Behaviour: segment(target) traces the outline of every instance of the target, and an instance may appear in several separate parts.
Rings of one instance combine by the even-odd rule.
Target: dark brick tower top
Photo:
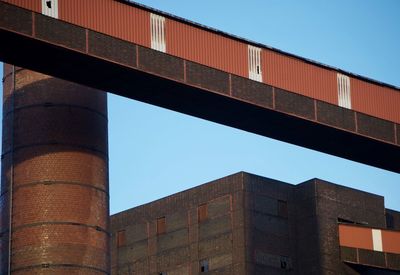
[[[241,172],[111,216],[112,246],[112,274],[168,275],[199,274],[239,275],[292,274],[300,275],[341,274],[397,274],[400,270],[400,213],[392,210],[385,210],[383,197],[315,179],[295,185]],[[372,246],[372,232],[379,234],[383,248]],[[354,232],[362,232],[367,242],[354,243],[355,236]],[[388,237],[391,244],[385,247]]]
[[[1,179],[1,220],[0,225],[1,249],[0,253],[1,267],[1,274],[43,274],[109,274],[108,229],[109,200],[108,189],[107,102],[105,93],[45,75],[5,64],[4,71],[2,174]]]

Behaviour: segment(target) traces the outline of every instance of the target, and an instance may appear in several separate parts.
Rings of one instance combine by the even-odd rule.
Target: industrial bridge
[[[396,172],[400,172],[400,152],[400,113],[398,109],[400,102],[399,88],[330,67],[258,44],[126,1],[101,0],[97,1],[52,1],[51,9],[43,1],[17,1],[1,1],[0,37],[3,43],[0,55],[2,61],[28,68],[127,97],[276,139],[370,165]]]
[[[105,93],[94,93],[95,89],[112,93],[272,138],[395,172],[400,173],[400,88],[290,54],[127,1],[117,0],[1,0],[0,5],[0,60],[13,66],[6,67],[4,79],[4,97],[1,207],[0,224],[0,271],[27,275],[34,271],[61,272],[67,273],[71,270],[84,270],[85,274],[108,274],[110,269],[107,124],[106,102]],[[398,239],[398,234],[374,229],[369,230],[340,226],[340,245],[352,248],[354,253],[361,249],[398,254],[398,248],[386,251],[390,238]],[[348,236],[361,230],[365,233],[366,245],[350,241]],[[357,259],[343,259],[353,263],[362,263]]]

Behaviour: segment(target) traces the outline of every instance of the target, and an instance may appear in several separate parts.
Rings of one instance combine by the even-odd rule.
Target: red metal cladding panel
[[[343,225],[339,225],[339,240],[340,246],[352,247],[356,248],[360,248],[369,250],[373,250],[373,243],[371,229],[369,228],[358,227],[352,226]]]
[[[75,24],[112,36],[138,44],[143,46],[150,47],[150,25],[149,12],[134,7],[130,7],[125,4],[116,1],[106,0],[87,1],[77,0],[59,0],[59,17],[63,20]]]
[[[383,251],[390,253],[400,254],[400,232],[392,231],[382,231],[382,241]]]
[[[364,113],[384,119],[392,121],[400,124],[400,91],[396,91],[396,90],[374,84],[359,80],[360,79],[351,78],[351,93],[352,109]]]
[[[336,72],[319,67],[305,62],[298,59],[265,49],[262,49],[262,58],[263,78],[264,82],[270,85],[310,97],[334,104],[338,104],[336,78]]]
[[[2,0],[2,1],[13,4],[20,7],[31,10],[36,12],[41,13],[41,0]]]
[[[166,19],[166,43],[167,53],[192,61],[237,75],[245,77],[248,77],[247,44],[207,31],[169,19]]]

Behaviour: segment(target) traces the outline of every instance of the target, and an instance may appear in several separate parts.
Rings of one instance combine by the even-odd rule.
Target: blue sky
[[[115,213],[239,171],[245,171],[295,184],[316,177],[336,183],[385,196],[386,207],[400,210],[400,175],[317,152],[167,110],[109,94],[109,134],[111,213]],[[337,0],[333,1],[317,0],[254,0],[246,1],[232,0],[228,1],[222,0],[185,1],[181,0],[139,0],[144,4],[191,20],[218,29],[323,63],[400,87],[400,19],[398,15],[400,0]]]

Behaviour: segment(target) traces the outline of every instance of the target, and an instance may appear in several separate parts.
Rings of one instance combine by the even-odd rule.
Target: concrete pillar
[[[40,274],[106,274],[110,273],[109,244],[109,198],[108,175],[107,106],[106,93],[46,75],[9,65],[4,65],[2,161],[0,209],[0,252],[1,274]]]

